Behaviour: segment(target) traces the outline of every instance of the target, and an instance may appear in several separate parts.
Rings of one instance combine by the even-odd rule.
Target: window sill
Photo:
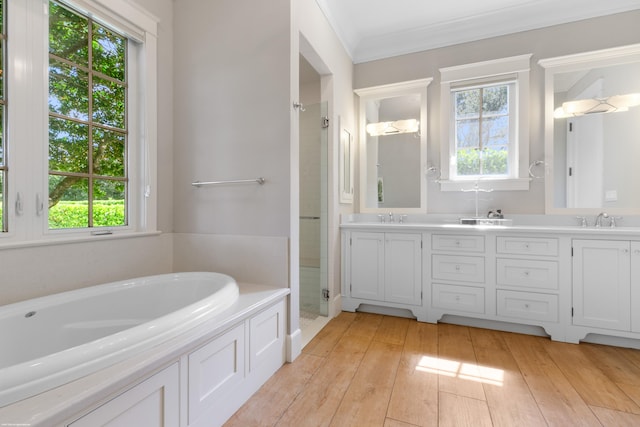
[[[163,233],[160,231],[146,231],[144,232],[133,232],[116,234],[100,235],[95,235],[69,236],[34,240],[12,241],[3,242],[0,238],[0,250],[50,246],[101,241],[110,240],[115,240],[146,237],[157,236]]]
[[[504,191],[524,191],[529,190],[530,178],[511,178],[507,179],[489,179],[467,180],[439,180],[441,191],[465,191],[474,190],[476,182],[481,190]]]

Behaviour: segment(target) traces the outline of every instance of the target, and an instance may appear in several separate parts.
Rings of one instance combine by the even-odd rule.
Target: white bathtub
[[[101,285],[30,300],[0,307],[0,408],[69,382],[121,361],[179,335],[231,306],[238,299],[239,289],[232,277],[217,273],[194,272],[145,277]]]

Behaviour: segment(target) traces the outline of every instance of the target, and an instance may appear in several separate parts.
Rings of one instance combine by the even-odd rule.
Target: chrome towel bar
[[[253,183],[257,183],[262,185],[267,181],[262,177],[257,177],[259,178],[251,179],[237,180],[215,181],[202,182],[200,181],[192,182],[192,186],[199,187],[204,186],[215,185],[234,184]]]

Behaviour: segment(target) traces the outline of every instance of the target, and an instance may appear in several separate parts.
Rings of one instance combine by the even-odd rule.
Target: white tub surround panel
[[[409,215],[404,223],[381,223],[376,215],[358,214],[345,217],[342,225],[343,259],[342,298],[344,311],[378,311],[391,308],[408,310],[420,321],[436,322],[443,321],[549,336],[554,340],[576,343],[583,340],[639,348],[640,346],[640,295],[640,270],[637,266],[640,254],[640,227],[632,226],[610,228],[581,227],[562,217],[515,216],[512,226],[483,226],[459,225],[457,216]],[[386,247],[398,241],[416,241],[411,247],[404,245],[404,251],[396,252]],[[415,296],[400,300],[391,297],[396,293],[407,295],[407,290],[413,290]],[[625,218],[629,224],[637,225],[638,217]],[[421,271],[421,281],[416,285],[416,274]],[[416,255],[421,261],[421,265],[414,264]]]
[[[183,334],[124,361],[49,391],[0,409],[0,420],[7,425],[54,426],[68,426],[101,425],[113,420],[118,425],[162,425],[201,426],[222,425],[285,361],[286,297],[290,290],[239,283],[240,295],[232,306],[215,317]],[[208,399],[207,395],[216,395],[219,399]]]

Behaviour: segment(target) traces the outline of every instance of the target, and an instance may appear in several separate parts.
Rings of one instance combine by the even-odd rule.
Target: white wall
[[[121,239],[102,239],[96,236],[96,242],[49,245],[37,247],[7,248],[0,249],[0,269],[2,276],[0,283],[0,305],[91,285],[140,276],[170,272],[173,267],[171,234],[172,229],[173,181],[172,145],[173,141],[173,87],[172,78],[173,48],[173,5],[171,0],[134,0],[141,6],[160,19],[158,30],[158,126],[158,226],[164,235]]]
[[[544,159],[544,71],[536,64],[539,59],[636,43],[640,42],[638,27],[640,11],[626,13],[524,32],[370,62],[354,65],[354,88],[360,88],[430,77],[435,78],[428,89],[428,163],[440,166],[440,79],[439,68],[530,53],[534,54],[531,62],[530,161]],[[494,192],[484,197],[491,199],[484,203],[483,210],[501,208],[508,214],[544,214],[544,180],[534,180],[529,191]],[[473,211],[471,196],[456,192],[440,192],[438,183],[431,181],[428,188],[427,212],[432,213],[460,213]]]

